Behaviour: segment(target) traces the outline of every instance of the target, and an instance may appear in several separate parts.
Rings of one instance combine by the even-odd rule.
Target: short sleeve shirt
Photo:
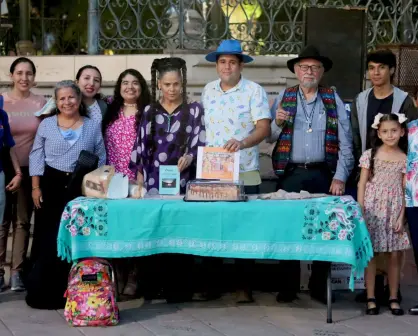
[[[242,77],[238,84],[233,88],[227,91],[222,91],[219,79],[206,85],[202,95],[202,104],[205,111],[206,145],[212,147],[223,147],[227,141],[233,138],[240,141],[244,139],[254,132],[257,121],[263,119],[271,119],[267,95],[264,89],[259,85]],[[240,173],[259,170],[259,147],[255,146],[240,151]]]

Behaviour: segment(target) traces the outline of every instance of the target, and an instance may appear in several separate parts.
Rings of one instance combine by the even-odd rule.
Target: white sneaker
[[[17,292],[25,291],[25,287],[21,278],[19,272],[18,272],[11,274],[11,280],[10,278],[11,286],[11,290]]]

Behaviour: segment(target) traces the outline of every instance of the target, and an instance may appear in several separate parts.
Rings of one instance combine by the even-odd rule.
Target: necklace
[[[134,113],[129,115],[127,114],[125,109],[122,109],[121,113],[123,117],[127,118],[133,115],[136,115],[138,113],[138,109],[135,110]]]
[[[167,109],[163,106],[162,102],[160,102],[160,104],[163,109],[165,113],[162,114],[164,118],[164,115],[166,115],[168,120],[166,132],[168,133],[170,132],[171,124],[171,119],[179,110],[179,106],[180,108],[182,104],[181,103],[174,109],[173,109],[170,114]]]
[[[137,107],[137,103],[130,104],[128,103],[124,103],[124,106],[129,107]]]
[[[317,97],[316,96],[315,101],[310,113],[309,115],[307,111],[307,106],[305,106],[305,101],[300,92],[299,91],[299,95],[300,97],[303,110],[308,126],[307,133],[311,133],[313,132],[312,127],[312,121],[315,110],[316,105],[317,101]]]
[[[61,125],[60,124],[58,121],[58,117],[57,119],[57,123],[58,125],[61,129],[60,131],[63,136],[65,140],[70,141],[75,139],[78,133],[71,128],[80,120],[80,115],[77,120],[70,126],[69,127]]]
[[[70,126],[66,127],[68,126],[64,126],[59,123],[58,118],[57,119],[57,123],[59,127],[67,129],[71,129],[80,119],[80,115],[75,122]]]

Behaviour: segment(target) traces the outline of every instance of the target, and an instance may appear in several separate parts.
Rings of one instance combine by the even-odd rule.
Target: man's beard
[[[301,86],[308,89],[312,88],[316,88],[318,85],[318,81],[314,79],[310,82],[303,82],[302,81]]]

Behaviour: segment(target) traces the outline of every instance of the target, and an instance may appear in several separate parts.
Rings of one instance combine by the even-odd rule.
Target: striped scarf
[[[277,142],[272,154],[273,169],[278,176],[283,174],[290,159],[293,138],[294,120],[297,110],[297,95],[299,90],[299,86],[297,86],[286,89],[281,102],[282,108],[288,112],[289,116]],[[325,140],[325,161],[333,172],[335,171],[338,158],[338,119],[336,103],[334,91],[332,89],[319,86],[318,93],[322,100],[327,114]]]

